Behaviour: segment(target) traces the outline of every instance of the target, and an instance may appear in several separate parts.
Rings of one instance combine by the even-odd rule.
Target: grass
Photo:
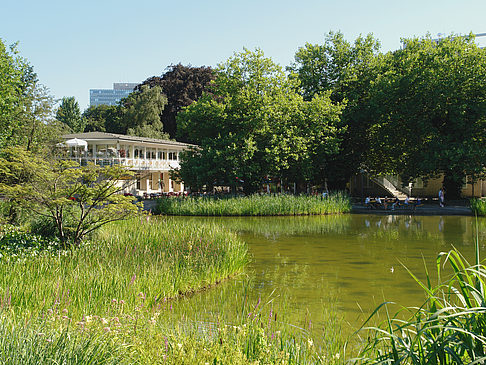
[[[446,253],[440,253],[437,259],[437,285],[432,285],[433,280],[427,271],[425,283],[418,280],[414,274],[409,272],[423,290],[427,298],[426,302],[419,308],[404,308],[391,317],[388,310],[389,303],[385,303],[376,310],[371,318],[382,308],[386,311],[386,319],[380,326],[368,327],[368,341],[361,354],[360,363],[387,364],[482,364],[486,362],[486,266],[479,260],[479,239],[476,239],[476,258],[474,264],[470,264],[456,249]],[[445,279],[442,276],[442,266],[447,265],[453,270],[453,276]],[[403,320],[405,313],[412,313],[411,319]]]
[[[316,215],[342,213],[350,212],[351,208],[351,204],[349,199],[344,193],[334,193],[328,197],[300,195],[301,196],[289,195],[254,195],[242,197],[219,198],[217,197],[172,197],[159,199],[157,207],[157,213],[171,215],[206,216],[264,216],[295,215]]]
[[[20,255],[14,260],[0,259],[0,362],[29,364],[48,363],[76,364],[81,363],[107,364],[118,363],[143,364],[225,364],[270,363],[293,364],[342,363],[342,339],[335,313],[328,312],[326,317],[333,321],[325,333],[329,340],[324,343],[313,337],[306,325],[300,328],[290,325],[291,308],[276,303],[275,298],[256,299],[247,297],[248,286],[244,286],[231,301],[231,310],[227,312],[226,296],[204,310],[204,319],[198,311],[184,310],[177,313],[174,306],[186,296],[215,284],[242,271],[249,259],[246,245],[233,233],[217,225],[185,222],[169,217],[155,219],[150,217],[111,224],[100,231],[95,241],[72,251],[53,251],[48,254]]]
[[[471,199],[470,204],[472,210],[475,215],[480,216],[486,216],[486,200],[482,199]]]
[[[132,309],[138,304],[140,294],[152,305],[157,305],[164,300],[195,291],[216,283],[231,275],[240,272],[248,261],[246,245],[233,234],[214,225],[198,225],[175,222],[169,219],[148,221],[144,218],[115,223],[102,229],[97,242],[72,251],[58,251],[56,255],[41,255],[32,259],[26,258],[10,262],[0,259],[0,308],[7,304],[17,311],[26,311],[36,313],[48,309],[61,311],[66,309],[77,318],[92,313],[103,315],[111,309],[109,303],[114,299],[123,301],[126,309]]]

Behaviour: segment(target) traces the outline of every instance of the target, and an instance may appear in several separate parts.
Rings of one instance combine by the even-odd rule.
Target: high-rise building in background
[[[113,83],[113,89],[90,89],[90,106],[107,105],[115,105],[123,98],[127,97],[139,83]]]

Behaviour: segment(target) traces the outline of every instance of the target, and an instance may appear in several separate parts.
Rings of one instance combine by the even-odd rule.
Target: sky
[[[381,42],[383,52],[399,49],[401,38],[445,35],[475,33],[486,33],[486,1],[482,0],[420,0],[397,1],[351,0],[332,1],[324,0],[226,0],[172,1],[160,0],[88,0],[78,1],[0,0],[0,38],[7,46],[18,41],[20,54],[33,66],[41,83],[48,87],[56,100],[66,96],[74,96],[83,110],[89,106],[89,89],[111,89],[114,82],[142,82],[149,77],[162,75],[169,65],[178,63],[195,66],[216,66],[244,48],[252,49],[259,48],[269,57],[284,67],[292,63],[296,50],[307,43],[322,44],[328,31],[341,31],[347,40],[352,42],[360,35],[371,33]]]

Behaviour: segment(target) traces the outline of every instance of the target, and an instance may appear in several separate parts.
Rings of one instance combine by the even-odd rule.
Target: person
[[[444,207],[444,189],[441,187],[438,193],[439,202],[439,206],[442,207]]]
[[[418,197],[415,206],[414,204],[414,209],[415,211],[417,207],[422,206],[423,206],[423,204],[420,197]]]
[[[395,206],[399,206],[398,207],[400,206],[400,201],[398,197],[395,197],[395,199],[393,203],[392,204],[392,210],[395,210]]]
[[[370,198],[368,195],[365,199],[365,207],[370,208],[372,208],[371,203],[370,205],[371,201],[370,203]]]
[[[377,208],[382,206],[382,202],[380,197],[376,197],[375,199]]]
[[[409,201],[410,201],[409,195],[407,195],[405,201],[404,200],[404,204],[408,209],[409,205]]]

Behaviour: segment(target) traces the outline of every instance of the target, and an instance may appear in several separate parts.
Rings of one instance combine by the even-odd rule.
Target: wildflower
[[[45,341],[50,343],[54,341],[51,339],[45,339],[47,340]]]
[[[47,312],[48,315],[53,315],[53,310],[52,309],[48,309]]]
[[[118,317],[114,317],[112,320],[113,322],[118,323],[119,323],[119,318]]]
[[[180,343],[177,344],[177,345],[179,349],[182,349],[183,345]]]
[[[145,300],[145,298],[146,298],[144,293],[142,292],[141,292],[137,295],[143,300]]]
[[[115,299],[112,299],[112,303],[116,304],[117,303],[118,303],[117,299],[113,298]]]
[[[86,322],[87,323],[91,322],[92,318],[92,316],[87,316],[84,318]]]
[[[340,357],[340,353],[339,352],[337,353],[333,356],[337,359],[341,358]]]
[[[313,346],[313,342],[312,339],[309,338],[308,341],[308,346],[311,347]]]
[[[67,316],[62,316],[61,318],[65,320],[69,320],[71,319]]]
[[[65,310],[64,308],[62,312],[66,314],[68,313],[68,309],[66,307]]]
[[[124,300],[120,300],[119,303],[121,304],[125,304],[125,301]]]
[[[45,335],[44,333],[37,333],[38,336],[41,337]]]
[[[108,322],[105,318],[101,318],[100,320],[102,324],[108,324]]]
[[[112,330],[108,327],[104,327],[103,329],[105,332],[109,332]]]

